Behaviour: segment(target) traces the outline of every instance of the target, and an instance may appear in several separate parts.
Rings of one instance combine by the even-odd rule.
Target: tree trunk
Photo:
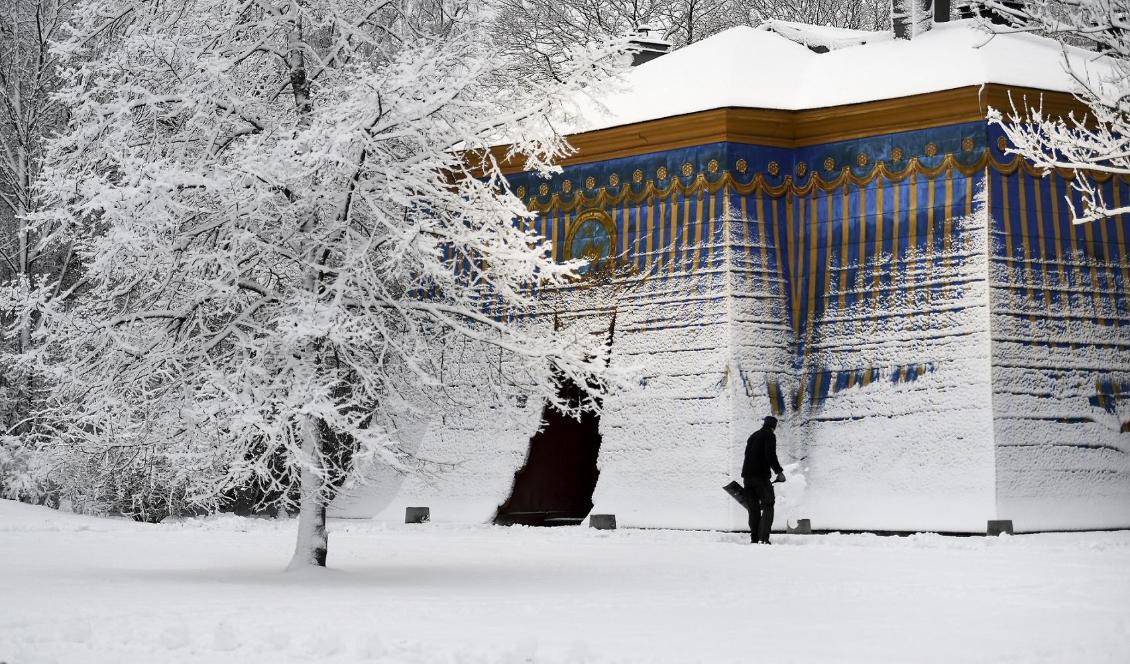
[[[306,415],[302,425],[304,463],[300,472],[300,488],[299,519],[296,548],[288,569],[292,570],[326,566],[328,538],[326,528],[326,504],[325,477],[322,471],[323,430],[317,417]],[[289,9],[292,23],[287,35],[287,61],[289,76],[300,128],[309,126],[311,119],[310,83],[306,74],[302,44],[302,24],[297,5],[292,3]],[[312,293],[316,291],[317,271],[309,268],[304,280],[304,287]],[[316,220],[312,217],[302,225],[302,231],[308,231]],[[307,252],[312,257],[316,255],[316,247]],[[310,354],[311,348],[307,347],[306,352]]]
[[[314,416],[306,416],[302,429],[304,462],[300,475],[300,495],[298,531],[295,551],[287,570],[306,569],[312,567],[325,567],[328,548],[328,537],[326,529],[326,510],[323,474],[317,471],[321,468],[322,440],[321,426]]]

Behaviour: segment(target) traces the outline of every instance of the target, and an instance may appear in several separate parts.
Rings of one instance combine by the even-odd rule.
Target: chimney
[[[933,24],[950,21],[950,0],[891,0],[891,13],[894,35],[896,39],[910,39],[929,30]]]
[[[632,67],[637,66],[657,58],[670,51],[671,44],[658,35],[659,30],[652,26],[640,25],[629,36],[629,50],[632,54]]]

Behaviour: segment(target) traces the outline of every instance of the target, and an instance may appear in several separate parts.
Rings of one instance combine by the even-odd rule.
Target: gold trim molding
[[[665,188],[659,186],[649,178],[637,192],[626,182],[617,187],[602,187],[590,196],[579,190],[566,201],[556,192],[544,203],[531,195],[526,202],[529,210],[543,214],[548,213],[599,210],[663,199],[673,196],[692,197],[702,194],[714,194],[726,187],[743,196],[759,191],[773,198],[781,198],[787,195],[806,197],[816,189],[828,192],[847,187],[865,187],[880,177],[889,182],[900,182],[911,176],[935,179],[950,170],[966,178],[988,167],[1005,175],[1011,175],[1021,170],[1030,177],[1040,177],[1045,173],[1018,155],[1013,155],[1011,161],[999,161],[986,149],[974,161],[958,160],[952,153],[943,155],[936,166],[923,165],[916,156],[906,160],[903,168],[893,168],[886,162],[879,159],[865,175],[856,175],[848,165],[826,177],[814,172],[799,185],[791,176],[785,176],[779,184],[770,184],[763,173],[756,173],[749,179],[738,177],[728,169],[721,170],[716,179],[709,179],[702,172],[687,184],[673,177]],[[1104,183],[1117,176],[1107,173],[1087,173],[1098,182]],[[1073,171],[1055,169],[1058,175],[1070,181],[1077,174]],[[1130,182],[1130,177],[1118,176],[1124,182]]]
[[[1086,112],[1086,107],[1071,94],[995,84],[986,84],[885,100],[798,111],[729,107],[658,119],[572,135],[567,137],[577,152],[559,161],[562,166],[588,163],[719,142],[729,142],[787,148],[803,147],[892,133],[984,120],[989,107],[1005,110],[1011,109],[1013,101],[1019,106],[1042,103],[1045,116],[1065,116],[1069,111]],[[505,158],[509,146],[497,146],[490,150],[506,174],[522,172],[523,164]]]

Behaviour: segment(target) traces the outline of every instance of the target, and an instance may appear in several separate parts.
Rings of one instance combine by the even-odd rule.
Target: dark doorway
[[[585,412],[579,421],[565,416],[546,405],[542,415],[543,428],[531,438],[526,464],[517,471],[511,495],[499,508],[494,523],[501,525],[521,524],[541,526],[576,525],[586,517],[593,507],[592,496],[598,478],[597,459],[601,440],[599,432],[599,415]],[[580,390],[574,383],[562,385],[562,396],[570,400],[580,400]]]

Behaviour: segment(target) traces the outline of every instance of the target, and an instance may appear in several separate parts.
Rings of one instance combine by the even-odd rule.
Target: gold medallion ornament
[[[935,143],[931,142],[931,143],[926,144],[924,151],[927,157],[932,157],[936,156],[937,152],[937,147]]]
[[[807,171],[807,167],[806,163],[802,161],[797,163],[796,168],[796,173],[798,177],[803,177]]]
[[[831,172],[835,167],[835,160],[830,156],[825,158],[823,165],[825,171]]]
[[[971,152],[974,147],[974,139],[971,137],[965,137],[962,141],[961,147],[964,152]]]
[[[523,186],[519,186],[516,191],[516,196],[519,198],[524,199],[526,194],[526,188]]]
[[[780,167],[778,163],[772,160],[767,166],[768,173],[772,176],[776,176],[780,171]]]
[[[868,163],[869,159],[866,153],[860,152],[856,158],[856,162],[857,166],[861,168],[865,167]]]
[[[719,168],[719,164],[717,160],[711,159],[707,165],[707,169],[709,173],[713,174],[717,172]]]
[[[585,189],[591,189],[595,188],[596,182],[594,177],[590,176],[585,179]]]
[[[681,172],[684,177],[689,177],[693,174],[694,168],[693,166],[689,161],[682,166]]]
[[[567,179],[562,182],[562,191],[566,193],[570,193],[572,189],[572,184],[571,180]]]
[[[745,159],[738,159],[735,165],[736,170],[743,175],[748,169],[748,164]]]
[[[890,154],[892,162],[901,162],[903,157],[903,151],[900,147],[896,147],[891,150]]]
[[[615,187],[619,185],[619,177],[617,173],[612,173],[609,177],[609,186]]]
[[[663,180],[667,178],[668,172],[665,166],[661,166],[657,169],[656,173],[659,180]]]
[[[583,275],[597,262],[609,257],[616,244],[616,230],[612,218],[603,210],[590,210],[577,216],[569,231],[566,243],[566,251],[569,259],[580,259],[588,261],[588,264],[579,270]]]
[[[548,194],[548,184],[544,183],[543,183],[539,185],[539,191],[540,195],[544,196]]]
[[[1008,145],[1007,140],[1004,136],[1000,136],[997,140],[997,146],[999,151],[1003,152],[1007,149]]]
[[[636,169],[633,173],[632,179],[634,183],[638,184],[642,182],[643,178],[643,173],[641,169]]]

